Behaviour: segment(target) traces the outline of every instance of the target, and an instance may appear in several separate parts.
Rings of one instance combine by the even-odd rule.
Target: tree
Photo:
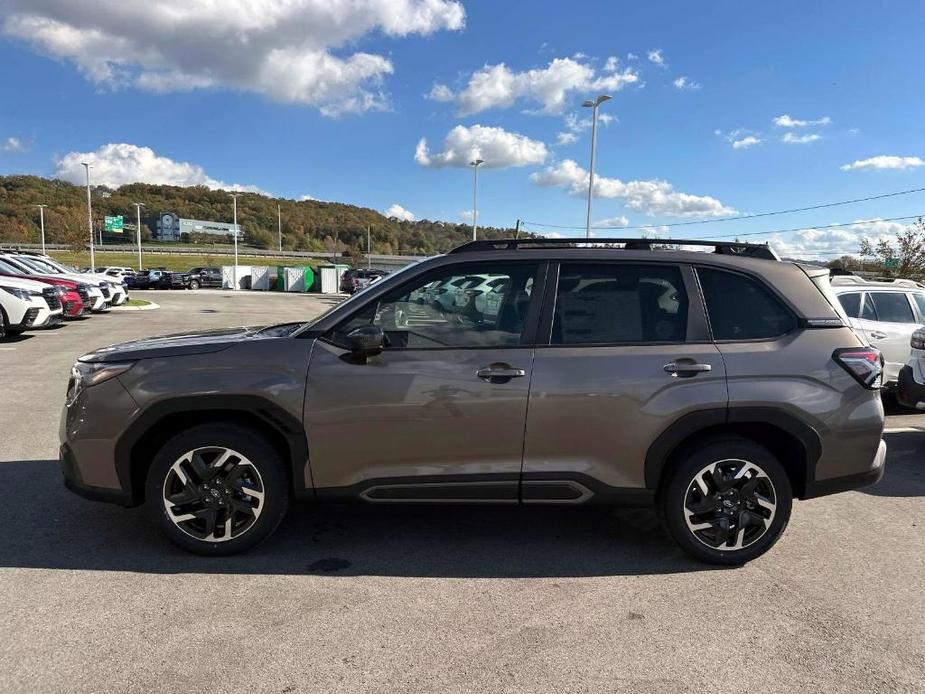
[[[895,242],[880,238],[875,247],[866,237],[861,241],[860,254],[865,257],[872,257],[881,262],[889,274],[894,274],[900,277],[920,276],[925,273],[925,220],[921,217],[897,235]]]

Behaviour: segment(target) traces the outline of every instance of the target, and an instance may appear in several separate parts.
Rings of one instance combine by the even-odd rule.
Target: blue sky
[[[925,117],[920,40],[925,14],[912,5],[882,2],[798,3],[452,2],[448,0],[383,0],[275,3],[265,0],[237,4],[142,0],[8,0],[0,12],[0,172],[78,177],[78,163],[92,152],[98,180],[115,184],[131,180],[249,186],[279,196],[351,202],[384,211],[396,204],[418,218],[461,220],[471,207],[472,171],[465,164],[476,152],[488,162],[480,174],[479,223],[510,226],[520,217],[531,231],[578,236],[582,231],[536,225],[583,226],[590,135],[581,101],[602,92],[614,96],[599,112],[612,120],[599,126],[593,222],[656,226],[678,222],[791,208],[925,187]],[[858,238],[894,235],[906,221],[824,228],[828,224],[925,213],[925,192],[865,203],[768,218],[682,227],[669,235],[701,237],[815,226],[804,232],[753,237],[775,242],[782,251],[811,258],[856,251]],[[599,234],[637,235],[617,228]]]

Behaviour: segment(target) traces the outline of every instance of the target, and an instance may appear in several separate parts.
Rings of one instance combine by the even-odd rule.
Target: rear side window
[[[852,318],[858,318],[860,314],[861,298],[861,294],[857,292],[838,295],[838,299],[847,315]]]
[[[662,342],[684,342],[686,335],[688,299],[678,267],[657,265],[567,263],[560,266],[551,343],[556,344],[608,344]]]
[[[922,316],[925,317],[925,294],[912,294],[914,299]]]
[[[897,292],[872,292],[867,295],[876,310],[877,319],[883,322],[906,323],[916,323],[913,312],[905,293]]]
[[[744,340],[769,339],[783,335],[795,329],[797,324],[795,317],[771,292],[756,281],[741,275],[714,269],[699,268],[697,272],[703,292],[714,340]]]

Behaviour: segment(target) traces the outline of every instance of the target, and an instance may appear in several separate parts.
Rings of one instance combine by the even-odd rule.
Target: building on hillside
[[[181,218],[174,213],[166,212],[158,216],[153,234],[155,239],[159,241],[179,241],[184,240],[195,241],[197,236],[206,235],[227,237],[230,242],[233,238],[234,232],[234,224],[226,222],[198,220]],[[244,236],[244,228],[239,223],[238,228],[238,236],[239,240]]]

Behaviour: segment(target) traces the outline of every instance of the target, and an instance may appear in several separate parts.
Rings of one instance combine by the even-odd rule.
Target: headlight
[[[911,337],[911,348],[916,349],[925,350],[925,330],[919,329],[914,332]]]
[[[65,294],[69,291],[68,290],[65,286],[60,285],[56,285],[54,288],[55,293],[60,296]]]
[[[26,289],[21,289],[21,288],[2,286],[4,287],[0,287],[8,293],[24,301],[30,301],[33,294],[32,292]]]
[[[84,389],[102,383],[127,371],[133,366],[134,362],[112,363],[94,363],[77,361],[72,368],[67,391],[66,404],[69,408],[75,402]]]

